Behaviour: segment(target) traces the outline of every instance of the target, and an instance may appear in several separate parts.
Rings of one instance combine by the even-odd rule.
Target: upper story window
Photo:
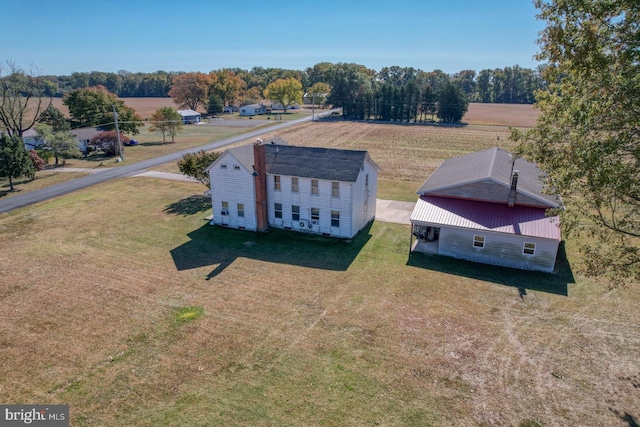
[[[278,175],[274,175],[274,190],[276,191],[280,191],[281,187],[281,177]]]
[[[332,197],[339,197],[340,195],[339,186],[339,182],[335,181],[333,181],[332,184]]]
[[[316,195],[320,194],[319,193],[318,186],[318,180],[314,179],[312,179],[311,182],[311,194]]]
[[[485,244],[485,238],[484,236],[474,235],[474,237],[473,246],[476,247],[480,248],[484,248]]]
[[[292,177],[291,180],[291,191],[296,193],[299,192],[299,185],[298,178],[296,177]]]

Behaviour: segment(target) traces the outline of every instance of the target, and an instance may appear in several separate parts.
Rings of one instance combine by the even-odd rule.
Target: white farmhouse
[[[366,151],[291,146],[279,139],[247,145],[227,150],[206,170],[210,173],[213,216],[211,224],[240,229],[263,231],[270,227],[345,238],[351,238],[375,218],[378,168]]]

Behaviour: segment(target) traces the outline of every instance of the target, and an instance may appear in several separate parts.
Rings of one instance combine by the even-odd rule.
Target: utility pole
[[[115,105],[113,105],[114,119],[115,123],[116,133],[119,151],[120,157],[120,161],[124,161],[123,150],[123,149],[120,137],[118,122],[118,117]]]
[[[315,95],[317,94],[313,93],[312,96],[312,121],[314,121],[315,115]]]

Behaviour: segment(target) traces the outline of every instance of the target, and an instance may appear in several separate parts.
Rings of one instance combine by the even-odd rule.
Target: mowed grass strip
[[[203,218],[210,213],[199,184],[131,177],[99,185],[65,197],[0,216],[0,284],[0,374],[3,378],[0,401],[16,403],[70,403],[72,425],[103,426],[136,425],[436,425],[622,425],[624,416],[638,417],[640,374],[637,361],[640,336],[637,292],[632,289],[610,289],[570,273],[578,246],[569,243],[558,275],[535,274],[419,255],[408,257],[409,231],[407,226],[376,222],[350,242],[275,231],[262,234],[211,227]],[[176,313],[190,307],[202,315],[193,321],[176,322]]]

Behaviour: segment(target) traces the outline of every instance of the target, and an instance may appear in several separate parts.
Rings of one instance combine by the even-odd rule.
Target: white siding
[[[274,175],[267,174],[268,224],[276,228],[283,228],[319,234],[327,234],[332,236],[349,238],[353,236],[351,218],[351,199],[352,183],[339,182],[339,197],[332,197],[332,181],[324,180],[318,180],[318,194],[311,194],[311,178],[298,177],[298,193],[292,192],[291,176],[280,176],[281,187],[279,191],[274,189]],[[331,211],[338,211],[340,215],[340,227],[331,227]],[[319,208],[319,220],[317,224],[311,224],[311,208]],[[300,221],[293,221],[291,206],[300,206]],[[282,203],[283,218],[275,218],[275,203]]]
[[[522,269],[552,272],[554,268],[559,242],[555,240],[524,236],[447,227],[441,227],[438,245],[438,254],[471,261]],[[523,254],[523,246],[525,242],[536,243],[535,253],[531,255]],[[472,246],[475,235],[484,236],[484,248],[479,248]]]
[[[353,218],[351,226],[351,237],[359,231],[375,218],[376,210],[377,184],[377,171],[369,161],[365,160],[363,167],[360,172],[357,181],[353,185],[353,197],[352,201],[353,211]],[[368,174],[368,185],[366,185],[367,177]]]
[[[251,172],[245,169],[239,161],[231,154],[227,152],[217,159],[209,169],[211,184],[211,192],[213,216],[212,224],[245,229],[255,231],[257,227],[256,222],[254,180]],[[244,218],[238,218],[237,203],[244,204]],[[229,210],[229,215],[221,215],[223,201],[228,202]],[[221,167],[226,164],[226,168]]]

